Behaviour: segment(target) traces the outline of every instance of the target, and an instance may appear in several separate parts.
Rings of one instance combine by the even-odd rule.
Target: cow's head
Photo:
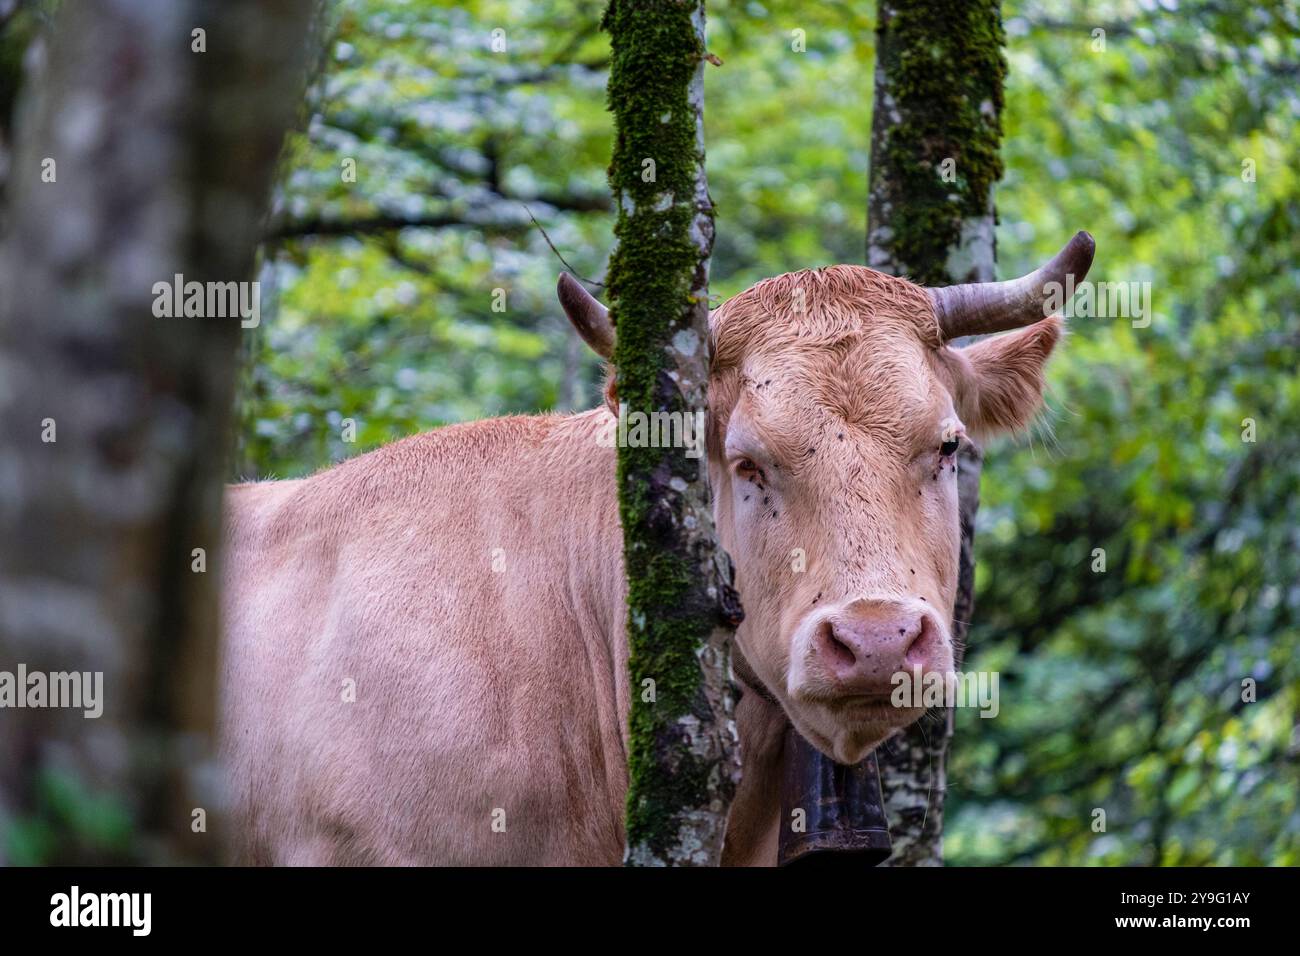
[[[1092,260],[1093,239],[1081,232],[1049,264],[1022,279],[928,290],[861,266],[837,266],[783,275],[760,283],[724,303],[711,316],[709,465],[719,539],[733,558],[746,617],[736,636],[748,665],[812,745],[841,763],[855,763],[890,734],[920,717],[925,708],[893,706],[894,674],[948,672],[953,666],[952,615],[960,549],[956,456],[962,440],[1025,426],[1041,405],[1044,364],[1062,333],[1061,321],[1043,317],[1052,282],[1082,281]],[[561,301],[584,338],[608,358],[614,337],[603,308],[566,276],[560,284]],[[960,349],[949,344],[956,337],[1019,329]]]

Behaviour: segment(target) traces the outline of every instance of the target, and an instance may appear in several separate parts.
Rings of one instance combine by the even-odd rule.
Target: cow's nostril
[[[904,654],[904,662],[909,667],[919,666],[924,664],[929,653],[931,644],[935,635],[932,623],[928,616],[922,616],[915,635],[908,644],[907,649]]]
[[[830,660],[842,667],[851,667],[856,664],[857,656],[849,645],[839,639],[835,634],[833,626],[830,622],[823,622],[819,632],[819,636],[823,651]]]

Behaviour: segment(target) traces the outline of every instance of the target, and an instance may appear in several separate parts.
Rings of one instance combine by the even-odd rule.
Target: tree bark
[[[222,857],[214,824],[222,802],[211,758],[215,711],[217,622],[215,618],[222,462],[241,323],[240,316],[157,317],[155,283],[248,281],[282,138],[300,103],[313,0],[81,0],[62,4],[44,72],[27,85],[16,134],[7,229],[0,256],[0,670],[102,672],[102,717],[87,720],[80,708],[0,711],[0,829],[41,840],[41,862],[214,862]],[[69,801],[122,825],[101,833]]]
[[[879,0],[866,261],[871,267],[933,286],[995,279],[994,185],[1001,176],[1000,143],[1005,65],[999,0]],[[894,847],[888,865],[941,865],[947,754],[953,727],[953,711],[947,709],[920,722],[879,750],[883,792]],[[973,607],[973,539],[982,451],[970,442],[959,458],[959,503],[962,531],[961,560],[953,623],[958,667]]]
[[[618,479],[628,585],[631,707],[626,857],[629,865],[716,865],[720,857],[728,809],[739,778],[728,641],[741,610],[731,583],[730,561],[716,544],[701,434],[697,448],[619,447]],[[603,19],[613,47],[608,93],[617,135],[608,178],[619,210],[608,280],[611,316],[616,326],[617,397],[630,414],[664,412],[694,416],[706,410],[709,259],[714,235],[713,210],[705,176],[703,130],[704,6],[702,0],[612,0]]]

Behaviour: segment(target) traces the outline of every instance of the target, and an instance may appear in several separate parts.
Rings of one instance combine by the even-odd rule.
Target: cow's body
[[[234,796],[235,843],[244,861],[283,864],[617,864],[622,857],[628,701],[625,602],[615,484],[615,451],[595,441],[604,408],[580,415],[500,419],[455,426],[406,439],[303,480],[242,485],[229,492],[222,743]],[[740,835],[727,854],[734,862],[775,861],[775,788],[764,783],[762,753],[778,745],[784,720],[776,708],[749,694],[742,713],[753,769],[733,821]]]
[[[500,419],[455,426],[406,439],[303,480],[240,486],[230,492],[224,599],[223,748],[234,792],[234,821],[241,860],[266,863],[617,864],[622,856],[628,710],[626,599],[609,407],[577,415]],[[924,702],[891,694],[898,676],[946,674],[953,666],[951,623],[960,538],[954,458],[967,429],[985,434],[1024,426],[1041,403],[1043,368],[1061,334],[1061,323],[1041,311],[1053,285],[1086,275],[1094,245],[1082,232],[1048,265],[1019,281],[931,290],[862,267],[838,266],[769,278],[725,303],[711,316],[707,465],[719,541],[733,556],[746,617],[735,635],[754,685],[736,709],[744,775],[728,819],[724,863],[776,863],[781,749],[787,722],[824,755],[852,764],[924,712]],[[615,334],[604,309],[570,278],[560,280],[560,301],[589,345],[608,358]],[[959,349],[950,339],[1015,330]]]

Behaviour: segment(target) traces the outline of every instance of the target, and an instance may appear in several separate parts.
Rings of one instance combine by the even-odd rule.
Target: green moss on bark
[[[1000,154],[1005,39],[998,0],[914,0],[897,4],[882,4],[878,47],[877,82],[883,82],[892,110],[874,117],[873,195],[880,191],[891,212],[887,217],[891,257],[913,280],[926,285],[943,285],[970,278],[948,274],[948,256],[960,240],[964,221],[990,215],[992,188],[1004,172]],[[945,159],[955,160],[955,181],[944,181],[940,171]]]

